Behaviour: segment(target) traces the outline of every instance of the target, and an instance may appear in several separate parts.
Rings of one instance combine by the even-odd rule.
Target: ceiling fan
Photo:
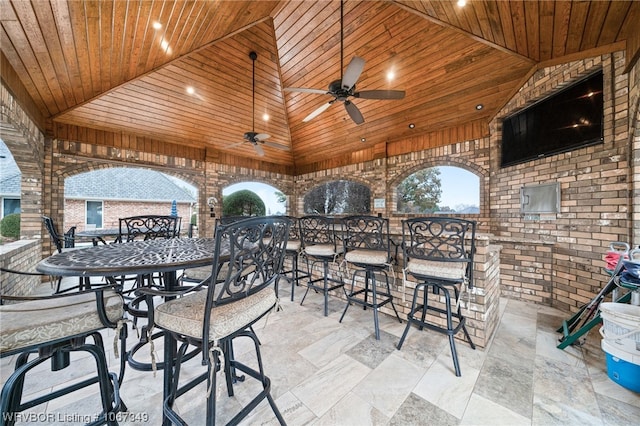
[[[349,100],[349,97],[380,100],[388,100],[403,99],[405,95],[405,91],[395,90],[369,90],[357,92],[355,85],[364,68],[365,60],[355,55],[350,62],[341,78],[330,83],[328,90],[305,88],[284,88],[285,91],[309,93],[322,94],[326,94],[334,97],[329,102],[316,109],[303,119],[303,122],[308,122],[319,115],[331,106],[334,102],[339,101],[343,103],[347,112],[353,121],[358,125],[364,123],[364,118],[356,105]],[[341,15],[340,22],[340,40],[341,60],[340,67],[341,73],[344,68],[343,63],[344,50],[343,45],[344,32],[343,28],[344,12],[344,2],[341,0],[340,11]]]
[[[257,58],[257,53],[252,51],[249,54],[253,66],[252,73],[252,131],[244,133],[244,139],[252,144],[257,154],[261,157],[265,155],[262,145],[264,144],[279,149],[287,150],[288,148],[278,144],[266,142],[265,141],[270,138],[270,135],[263,133],[256,133],[255,130],[255,62]],[[242,142],[231,145],[231,147],[239,145],[244,142]]]

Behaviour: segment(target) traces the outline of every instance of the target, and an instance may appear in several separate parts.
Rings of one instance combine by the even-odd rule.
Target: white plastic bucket
[[[605,302],[600,304],[600,313],[603,321],[603,325],[600,332],[605,341],[610,345],[614,345],[620,349],[630,353],[636,352],[640,353],[640,306],[636,306],[628,304],[622,303]]]

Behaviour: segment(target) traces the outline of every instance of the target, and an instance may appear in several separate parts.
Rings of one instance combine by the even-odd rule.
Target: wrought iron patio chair
[[[53,219],[47,216],[42,216],[43,223],[50,237],[51,243],[58,253],[60,253],[64,250],[75,249],[75,236],[76,226],[70,227],[65,233],[61,234],[58,231]],[[61,288],[62,284],[62,277],[57,277],[54,293],[59,293],[86,289],[90,288],[91,284],[89,278],[78,278],[78,286],[74,286],[64,290]]]
[[[178,217],[174,216],[152,215],[141,215],[137,216],[119,218],[120,239],[123,243],[140,239],[146,240],[160,238],[172,238],[177,237],[178,229]]]
[[[285,424],[270,393],[270,379],[265,375],[258,340],[251,326],[277,307],[277,298],[275,287],[282,265],[290,223],[288,219],[281,217],[254,217],[219,226],[216,231],[214,259],[210,274],[220,277],[220,284],[208,286],[201,291],[187,291],[174,294],[177,298],[166,302],[156,307],[153,312],[155,325],[183,343],[179,349],[174,369],[165,369],[165,374],[172,375],[171,393],[164,402],[164,414],[175,424],[186,424],[174,407],[176,399],[185,395],[200,383],[206,382],[208,387],[206,394],[207,406],[206,419],[202,424],[215,424],[216,412],[216,379],[218,371],[224,370],[228,395],[234,396],[234,383],[240,383],[245,379],[236,375],[237,370],[260,382],[262,390],[236,414],[228,424],[236,424],[250,413],[262,400],[267,399],[280,423]],[[201,348],[206,371],[184,383],[179,380],[184,362],[187,349],[191,344]],[[234,358],[233,341],[240,337],[247,337],[253,341],[257,360],[257,370]],[[154,303],[152,296],[160,294],[151,289],[147,289],[150,304]],[[218,271],[222,264],[229,265],[222,277]]]
[[[461,376],[455,343],[455,336],[461,329],[473,350],[475,347],[465,325],[466,319],[461,312],[460,303],[461,287],[465,284],[471,289],[473,285],[473,263],[475,251],[475,236],[476,222],[462,219],[445,217],[419,217],[403,221],[403,249],[405,273],[414,277],[418,283],[415,287],[411,309],[407,316],[407,325],[397,347],[400,350],[412,324],[417,325],[420,330],[426,328],[448,335],[456,376]],[[443,317],[446,327],[436,322]],[[454,290],[454,298],[452,302],[449,288]],[[434,298],[429,299],[429,290],[433,292]],[[423,301],[419,302],[420,293]]]
[[[389,222],[386,218],[364,215],[354,215],[342,219],[343,231],[343,241],[345,253],[344,258],[347,264],[354,267],[351,285],[347,295],[347,303],[340,319],[342,321],[350,305],[354,303],[363,306],[363,309],[371,308],[373,313],[376,340],[380,339],[378,314],[379,308],[387,304],[391,305],[399,322],[402,322],[394,305],[389,282],[388,270],[392,270],[391,243],[389,237]],[[384,276],[386,290],[378,290],[377,286],[376,273]],[[356,289],[357,276],[363,274],[364,287]]]

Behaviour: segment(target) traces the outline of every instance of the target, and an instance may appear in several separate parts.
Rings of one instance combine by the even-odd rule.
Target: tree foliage
[[[10,238],[19,239],[20,235],[20,213],[14,213],[6,216],[0,220],[0,235]]]
[[[370,212],[370,200],[371,196],[370,189],[366,186],[356,182],[344,180],[337,180],[322,184],[314,188],[307,193],[304,198],[304,212],[307,214],[319,214],[323,215],[340,214],[362,214]]]
[[[248,190],[240,190],[223,197],[223,216],[261,216],[265,215],[266,208],[264,203],[258,195],[252,191]]]
[[[274,194],[276,198],[277,202],[281,203],[285,203],[287,199],[287,196],[283,193],[280,191],[275,191]]]
[[[438,210],[438,206],[442,192],[440,174],[439,168],[435,167],[420,170],[404,179],[397,188],[397,211],[404,213],[430,213]]]

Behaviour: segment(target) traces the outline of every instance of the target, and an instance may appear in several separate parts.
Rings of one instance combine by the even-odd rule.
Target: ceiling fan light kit
[[[364,118],[358,107],[349,100],[350,97],[356,98],[378,100],[392,100],[403,99],[405,96],[405,92],[400,90],[380,90],[356,91],[356,83],[364,68],[365,64],[365,60],[355,55],[350,62],[341,78],[330,83],[327,90],[304,88],[284,88],[285,91],[331,95],[333,99],[319,107],[304,118],[303,122],[310,121],[322,113],[337,101],[342,102],[348,114],[354,123],[358,125],[364,123]],[[344,2],[341,0],[340,11],[340,48],[341,62],[340,70],[343,71],[344,41]]]

